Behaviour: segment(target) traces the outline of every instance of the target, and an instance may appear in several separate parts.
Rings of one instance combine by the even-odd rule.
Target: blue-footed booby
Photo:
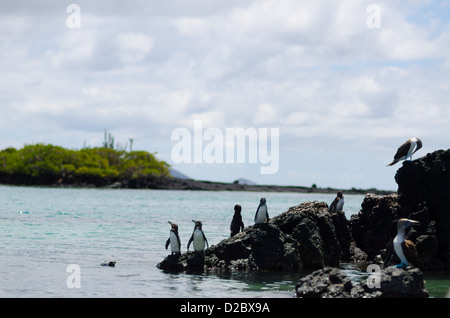
[[[397,228],[397,234],[393,241],[394,250],[401,262],[394,267],[398,268],[402,268],[406,267],[411,263],[414,267],[418,267],[418,255],[415,246],[413,242],[405,239],[405,230],[410,226],[416,225],[420,225],[419,221],[412,220],[404,218],[398,219]]]
[[[391,166],[402,160],[407,160],[409,157],[411,161],[412,159],[412,155],[422,147],[422,143],[420,139],[416,137],[411,137],[413,138],[408,139],[404,144],[399,147],[394,157],[394,160],[389,164],[386,166]]]

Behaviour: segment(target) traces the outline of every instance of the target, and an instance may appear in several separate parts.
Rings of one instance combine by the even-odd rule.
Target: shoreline
[[[0,176],[0,184],[7,186],[27,186],[57,188],[74,188],[139,189],[168,190],[212,191],[230,191],[253,192],[277,192],[300,193],[311,193],[334,194],[339,190],[347,194],[358,194],[363,195],[369,193],[373,193],[377,195],[386,195],[397,192],[393,190],[380,190],[375,188],[363,189],[352,188],[350,189],[322,188],[318,187],[270,185],[257,185],[241,184],[237,182],[230,183],[202,180],[184,179],[173,177],[150,176],[123,180],[117,180],[106,178],[91,178],[83,180],[65,180],[64,178],[56,180],[52,178],[27,178],[23,176],[19,178]]]

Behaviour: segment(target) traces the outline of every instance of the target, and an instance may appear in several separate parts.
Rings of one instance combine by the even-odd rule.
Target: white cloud
[[[129,32],[118,34],[116,39],[119,50],[118,55],[121,61],[127,63],[132,63],[139,62],[146,58],[152,49],[154,45],[152,38],[144,34],[140,33],[133,33]]]
[[[59,136],[62,144],[81,146],[84,139],[98,133],[101,137],[105,128],[117,134],[135,135],[136,144],[162,146],[157,150],[163,157],[170,153],[170,131],[178,126],[191,127],[194,119],[201,119],[206,127],[280,127],[281,162],[284,153],[303,158],[298,147],[307,145],[322,149],[341,149],[373,153],[361,140],[400,139],[419,134],[426,136],[428,144],[438,145],[445,142],[444,133],[450,123],[448,105],[449,78],[450,24],[444,13],[450,8],[429,2],[379,1],[381,12],[381,29],[367,28],[367,7],[372,1],[331,1],[268,0],[246,1],[175,0],[167,3],[131,1],[104,5],[81,1],[81,29],[67,29],[65,5],[43,0],[39,5],[0,3],[0,70],[0,105],[2,112],[0,146],[9,145],[12,139],[19,146],[39,136],[50,141]],[[327,176],[322,167],[310,161],[310,174],[300,171],[290,175],[301,177]],[[288,179],[288,171],[298,171],[298,165],[280,168],[278,183]],[[420,14],[425,7],[426,18]],[[50,126],[54,131],[46,136]],[[357,170],[350,175],[362,175]]]

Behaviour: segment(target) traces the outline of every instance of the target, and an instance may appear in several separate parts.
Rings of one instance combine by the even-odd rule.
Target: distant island
[[[8,148],[0,151],[0,183],[7,185],[29,186],[111,188],[149,189],[190,190],[225,191],[287,192],[312,193],[335,193],[338,189],[328,188],[320,188],[315,185],[309,187],[297,186],[259,185],[245,179],[239,179],[231,183],[197,180],[191,179],[179,172],[170,168],[169,164],[156,158],[155,154],[144,151],[127,151],[123,148],[117,149],[105,139],[104,147],[85,148],[78,150],[67,149],[49,144],[26,145],[22,149]],[[340,189],[349,194],[365,194],[369,192],[382,195],[392,193],[393,191],[378,190],[373,188],[369,189]]]
[[[0,151],[0,183],[16,185],[27,185],[50,186],[58,185],[75,186],[81,186],[92,185],[97,187],[108,186],[113,183],[146,177],[170,177],[169,164],[156,158],[154,154],[143,151],[127,151],[123,149],[116,149],[112,146],[97,147],[93,148],[87,147],[80,150],[73,150],[49,144],[25,145],[22,149],[8,148]]]

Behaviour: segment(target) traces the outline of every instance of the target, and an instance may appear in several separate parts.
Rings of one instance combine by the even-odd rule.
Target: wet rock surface
[[[367,281],[360,284],[351,281],[350,278],[337,268],[325,267],[306,276],[299,281],[295,288],[296,297],[301,298],[424,298],[428,297],[428,292],[424,286],[423,273],[418,269],[411,269],[405,270],[401,269],[387,268],[382,270],[378,274],[368,277]]]
[[[188,252],[177,257],[170,255],[162,262],[158,264],[158,268],[171,271],[201,271],[203,267],[240,270],[252,270],[256,269],[269,270],[297,270],[303,268],[321,268],[325,266],[337,266],[342,259],[350,256],[350,250],[351,236],[345,216],[342,212],[334,213],[329,213],[327,204],[322,202],[315,201],[304,203],[291,208],[287,211],[271,219],[270,222],[247,227],[240,233],[230,238],[224,240],[204,251],[201,263],[196,253]]]

